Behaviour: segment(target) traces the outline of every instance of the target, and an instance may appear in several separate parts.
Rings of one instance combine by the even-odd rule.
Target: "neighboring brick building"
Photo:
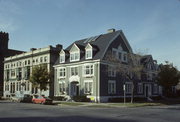
[[[22,53],[24,52],[22,51],[15,50],[11,49],[8,49],[9,35],[9,34],[4,32],[0,32],[0,96],[2,95],[3,89],[3,75],[4,67],[3,62],[5,57],[7,57]]]

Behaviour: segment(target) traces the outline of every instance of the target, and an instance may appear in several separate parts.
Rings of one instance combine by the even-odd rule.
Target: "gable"
[[[107,56],[109,53],[110,51],[111,53],[113,49],[120,50],[124,51],[122,52],[132,53],[132,52],[131,48],[129,48],[121,36],[120,35],[115,39],[114,39],[108,47],[108,49],[107,49],[103,58]]]
[[[73,45],[70,50],[70,52],[75,52],[80,51],[80,50],[76,44],[73,44]]]

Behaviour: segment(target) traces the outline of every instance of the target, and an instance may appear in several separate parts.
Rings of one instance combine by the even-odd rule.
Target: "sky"
[[[123,31],[131,46],[134,52],[141,52],[145,54],[151,54],[158,63],[164,63],[166,60],[172,63],[180,69],[180,0],[0,0],[0,31],[4,31],[9,33],[9,48],[18,50],[29,51],[30,48],[39,48],[46,47],[49,45],[55,46],[57,44],[62,44],[64,48],[65,48],[72,43],[77,40],[101,34],[106,33],[108,29],[113,28]]]

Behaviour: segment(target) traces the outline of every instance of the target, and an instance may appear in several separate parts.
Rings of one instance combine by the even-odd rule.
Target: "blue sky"
[[[158,63],[162,63],[167,60],[171,62],[180,69],[180,0],[0,0],[0,31],[8,32],[10,35],[9,48],[27,51],[32,47],[36,48],[47,47],[49,44],[54,46],[59,43],[66,47],[71,43],[76,40],[100,34],[106,33],[107,29],[112,28],[118,30],[122,29],[134,51],[140,50],[142,52],[148,54],[152,54],[154,59],[158,60]]]

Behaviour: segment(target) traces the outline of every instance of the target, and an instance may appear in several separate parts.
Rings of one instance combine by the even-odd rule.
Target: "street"
[[[180,120],[180,105],[162,106],[145,107],[129,108],[124,107],[118,108],[101,108],[87,107],[77,106],[79,107],[73,106],[67,106],[47,105],[43,105],[27,103],[14,103],[7,101],[0,101],[0,122],[179,122]]]

